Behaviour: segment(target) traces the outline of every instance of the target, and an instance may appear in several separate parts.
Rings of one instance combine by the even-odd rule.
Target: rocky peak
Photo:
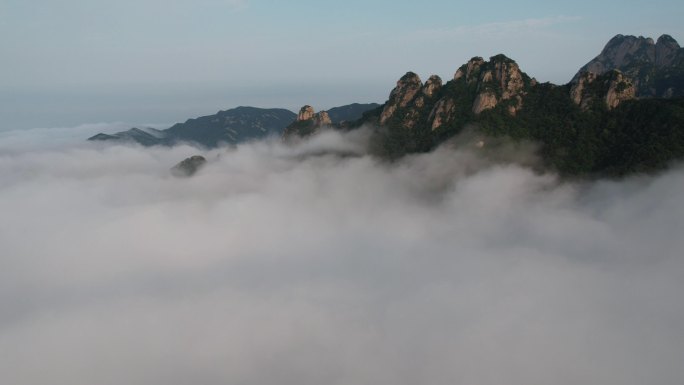
[[[419,76],[412,72],[408,72],[401,77],[397,83],[395,88],[391,91],[389,99],[382,112],[380,118],[380,124],[384,124],[393,116],[397,109],[406,107],[415,97],[421,90],[423,86],[422,82]]]
[[[488,62],[481,57],[474,57],[458,68],[454,75],[454,80],[444,85],[440,77],[433,74],[423,85],[416,73],[410,72],[401,77],[392,91],[380,115],[379,124],[386,125],[391,120],[405,128],[411,129],[420,123],[435,130],[454,121],[458,110],[469,109],[476,115],[486,110],[497,107],[500,103],[505,102],[507,112],[514,116],[522,106],[523,99],[533,82],[526,74],[521,71],[517,63],[504,55],[495,55]],[[453,89],[465,86],[465,93],[472,97],[464,107],[464,99],[457,101],[453,94]],[[444,92],[445,87],[449,87],[450,92]]]
[[[658,39],[655,45],[655,63],[657,67],[668,67],[673,65],[678,54],[681,48],[677,41],[669,35],[661,35]]]
[[[300,109],[296,120],[286,127],[283,133],[283,138],[289,138],[294,136],[305,137],[318,132],[321,127],[332,125],[332,121],[327,112],[323,111],[316,113],[312,106],[306,105]]]
[[[297,117],[297,121],[305,121],[312,120],[314,117],[315,112],[312,106],[308,105],[304,105],[300,110]]]
[[[679,44],[677,42],[672,36],[667,34],[662,34],[658,39],[656,44],[660,45],[661,44],[672,44],[676,45],[677,48],[679,48]]]
[[[400,106],[405,107],[409,103],[422,87],[422,82],[419,76],[412,72],[408,72],[397,81],[397,86],[392,91],[390,95],[390,99],[394,99],[399,102]]]
[[[464,65],[459,68],[456,72],[454,76],[454,80],[458,80],[465,77],[465,81],[469,84],[477,80],[480,73],[480,67],[486,63],[482,57],[473,57]]]
[[[442,79],[436,75],[431,75],[423,85],[418,75],[412,72],[408,72],[397,81],[397,86],[392,90],[380,116],[379,123],[382,125],[386,124],[392,119],[396,119],[404,128],[413,128],[420,121],[424,121],[440,94],[443,87]]]
[[[524,80],[523,75],[519,68],[518,64],[512,60],[502,55],[500,55],[491,59],[494,64],[493,73],[494,79],[502,91],[501,99],[505,100],[509,99],[520,93],[524,87]]]
[[[631,79],[638,97],[666,97],[670,94],[679,94],[684,93],[681,87],[671,90],[662,88],[662,79],[674,76],[679,77],[684,76],[684,52],[675,39],[668,35],[661,35],[655,43],[652,38],[621,35],[617,35],[608,42],[600,54],[584,66],[580,70],[572,79],[573,84],[577,83],[583,73],[590,72],[600,75],[613,70],[618,70]]]
[[[306,122],[311,121],[315,125],[319,127],[323,125],[331,125],[332,122],[327,112],[323,111],[316,113],[313,107],[309,105],[306,105],[301,108],[297,117],[297,122]]]
[[[442,79],[436,75],[431,75],[425,83],[422,89],[422,93],[427,96],[431,97],[441,89],[442,85]]]
[[[482,62],[476,61],[479,74],[477,88],[477,95],[473,104],[472,109],[473,113],[480,114],[482,111],[496,107],[502,101],[514,99],[514,102],[509,104],[508,110],[511,115],[515,115],[517,111],[522,105],[522,96],[524,96],[525,80],[526,75],[522,72],[516,62],[504,55],[497,55],[490,58],[490,62]]]
[[[623,73],[617,70],[613,70],[600,76],[591,72],[585,72],[581,74],[577,82],[572,85],[570,93],[570,97],[575,104],[579,105],[582,110],[586,111],[590,109],[596,100],[603,100],[607,109],[615,109],[622,101],[629,100],[636,98],[636,89],[630,78],[626,77]]]
[[[332,124],[332,120],[330,119],[329,114],[325,111],[321,111],[313,116],[314,125],[319,127],[322,126],[326,125],[330,125]]]
[[[600,54],[580,69],[571,82],[576,82],[581,74],[585,72],[591,72],[599,75],[614,69],[624,70],[637,62],[647,63],[651,63],[655,62],[655,44],[652,39],[642,37],[619,35],[615,35],[606,45]]]

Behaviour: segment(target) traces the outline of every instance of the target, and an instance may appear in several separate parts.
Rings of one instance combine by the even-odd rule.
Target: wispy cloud
[[[450,38],[457,37],[480,38],[484,36],[490,36],[513,35],[546,29],[558,25],[577,22],[583,19],[578,16],[567,16],[562,15],[548,17],[485,23],[481,24],[460,26],[452,28],[432,29],[427,29],[417,32],[422,37],[428,37],[437,38],[441,37]]]

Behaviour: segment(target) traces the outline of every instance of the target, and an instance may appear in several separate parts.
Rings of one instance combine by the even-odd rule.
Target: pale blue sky
[[[565,84],[579,67],[597,54],[609,38],[619,33],[657,37],[665,32],[680,40],[684,40],[684,2],[678,1],[529,1],[443,1],[401,2],[385,0],[316,1],[234,0],[129,0],[107,1],[79,0],[3,0],[0,4],[0,57],[2,61],[0,100],[0,113],[9,114],[14,125],[41,112],[54,117],[56,125],[76,122],[84,104],[91,106],[82,117],[87,121],[175,121],[186,114],[207,113],[241,104],[294,108],[307,102],[324,109],[336,104],[373,101],[383,102],[396,79],[410,69],[425,77],[434,73],[448,79],[467,58],[504,53],[518,61],[524,71],[540,80]],[[71,110],[72,120],[59,120]],[[95,109],[110,111],[98,116]],[[49,120],[33,123],[47,126]],[[38,103],[41,97],[50,103]]]

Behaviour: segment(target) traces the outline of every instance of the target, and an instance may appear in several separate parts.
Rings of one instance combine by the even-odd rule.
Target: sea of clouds
[[[85,142],[81,139],[100,131],[116,131],[123,127],[92,125],[68,129],[10,131],[0,133],[0,383],[65,385],[234,384],[256,385],[437,384],[522,385],[533,384],[661,385],[680,383],[684,375],[684,236],[684,171],[676,166],[664,173],[615,181],[569,182],[515,162],[493,160],[475,146],[453,144],[390,164],[364,155],[369,133],[363,130],[345,134],[327,132],[308,141],[286,145],[275,139],[205,152],[189,146],[153,148]],[[204,155],[209,163],[191,178],[172,178],[169,168],[194,153]]]

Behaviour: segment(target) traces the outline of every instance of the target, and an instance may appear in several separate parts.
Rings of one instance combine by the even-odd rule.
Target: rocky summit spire
[[[304,105],[300,110],[297,117],[297,122],[312,122],[314,126],[319,127],[326,125],[331,125],[332,122],[327,112],[323,111],[316,113],[312,106],[308,105]]]
[[[414,98],[422,88],[422,83],[420,77],[416,74],[412,72],[408,72],[398,80],[395,88],[391,91],[388,102],[386,103],[384,108],[380,117],[380,124],[385,124],[394,114],[399,108],[405,108]]]
[[[294,136],[305,137],[313,134],[319,131],[323,126],[332,126],[332,121],[326,111],[322,111],[317,114],[311,105],[305,105],[300,109],[296,120],[287,127],[283,133],[283,137],[287,139]]]
[[[485,64],[485,60],[481,57],[473,57],[465,65],[460,67],[456,72],[453,79],[455,80],[459,80],[465,76],[465,82],[469,84],[477,80],[481,65]]]
[[[312,106],[308,105],[304,105],[306,106],[301,107],[297,117],[297,122],[306,121],[313,119],[315,112]]]
[[[432,97],[441,89],[442,85],[442,79],[436,75],[431,75],[425,83],[422,89],[422,93],[428,97]]]

